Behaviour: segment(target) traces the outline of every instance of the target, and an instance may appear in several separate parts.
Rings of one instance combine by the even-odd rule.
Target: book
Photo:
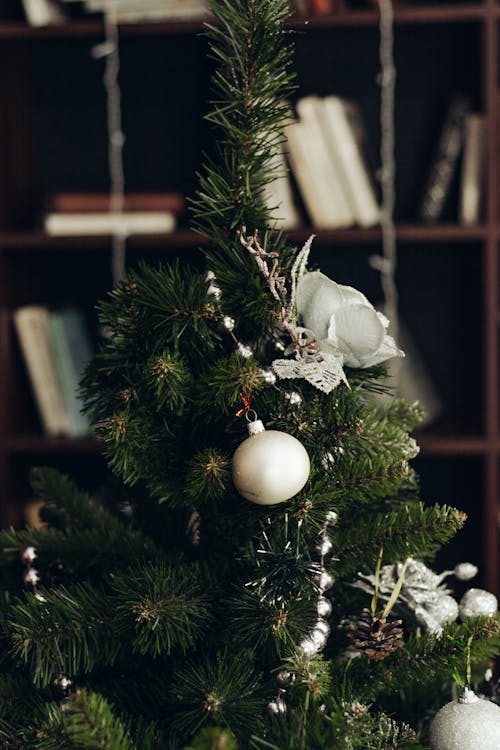
[[[278,229],[295,229],[299,224],[299,214],[295,205],[288,170],[284,149],[284,145],[281,141],[277,146],[269,165],[271,171],[275,179],[270,179],[264,187],[263,192],[264,201],[270,212],[270,218],[274,225]]]
[[[86,366],[93,356],[94,349],[84,314],[81,310],[74,308],[65,308],[49,312],[50,341],[52,346],[62,391],[63,398],[70,423],[71,437],[83,437],[89,435],[92,430],[88,416],[82,412],[83,402],[79,392],[79,385]]]
[[[356,223],[362,227],[369,227],[378,224],[380,220],[380,209],[377,199],[366,132],[361,113],[356,103],[340,97],[331,95],[319,100],[317,104],[318,117],[325,136],[328,147],[343,185],[347,199]]]
[[[324,15],[333,13],[336,9],[337,4],[337,0],[309,0],[312,13],[316,15]]]
[[[14,325],[44,431],[49,436],[71,435],[71,426],[62,393],[62,387],[51,343],[49,312],[44,306],[36,305],[29,305],[14,310],[13,315]]]
[[[127,213],[95,212],[47,213],[44,217],[44,229],[50,236],[87,236],[96,235],[119,234],[126,236],[133,234],[157,234],[173,232],[177,223],[175,217],[172,213],[164,211],[136,211]]]
[[[90,192],[60,191],[50,194],[46,202],[46,212],[51,213],[76,213],[109,212],[110,208],[110,192]],[[179,216],[185,212],[185,199],[182,194],[175,192],[126,192],[123,198],[123,212],[142,211],[164,211]]]
[[[433,157],[418,213],[419,218],[426,223],[432,223],[437,221],[441,218],[451,187],[453,177],[456,171],[464,140],[464,134],[465,116],[469,107],[469,99],[465,96],[458,94],[453,97],[446,113],[435,153]]]
[[[116,0],[116,15],[118,23],[135,22],[146,20],[165,20],[176,19],[181,20],[193,18],[201,18],[210,14],[210,9],[207,0]],[[108,0],[85,0],[85,7],[88,12],[105,12]]]
[[[295,162],[295,171],[304,202],[312,221],[316,226],[324,228],[344,228],[354,224],[354,217],[347,201],[341,179],[331,156],[317,113],[320,99],[314,96],[307,96],[298,100],[296,107],[299,118],[299,129],[301,140],[300,149],[294,154],[295,147],[293,141],[289,143],[293,170]],[[300,162],[306,163],[310,177],[307,186],[301,186],[296,172],[304,168]]]
[[[306,135],[303,124],[296,119],[290,118],[285,125],[284,132],[286,139],[286,154],[306,210],[313,225],[319,227],[323,226],[323,213],[320,205],[323,197],[317,194],[314,172],[307,156],[306,143]]]
[[[459,222],[464,225],[469,225],[478,223],[481,217],[482,199],[484,189],[486,146],[486,119],[484,115],[470,112],[465,118],[465,125],[464,146],[460,185],[459,202]]]
[[[52,0],[22,0],[23,9],[27,21],[30,26],[39,27],[51,24],[57,24],[66,21],[65,17],[58,5]]]

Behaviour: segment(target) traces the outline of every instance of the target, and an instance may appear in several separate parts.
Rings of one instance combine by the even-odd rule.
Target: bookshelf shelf
[[[485,17],[487,5],[482,3],[466,3],[458,5],[451,4],[435,5],[429,4],[416,6],[404,5],[395,8],[394,19],[396,24],[419,24],[480,21]],[[62,24],[55,24],[37,28],[30,27],[25,22],[11,21],[0,22],[0,40],[44,39],[71,38],[101,36],[104,30],[103,23],[98,19],[72,21]],[[313,16],[291,16],[287,25],[296,31],[309,31],[315,29],[330,29],[338,27],[376,26],[379,19],[378,11],[373,9],[347,10],[341,9],[336,14]],[[198,34],[203,30],[204,20],[182,20],[123,24],[120,28],[120,34],[127,36],[152,36]],[[496,9],[496,16],[500,18],[500,9]]]
[[[416,433],[421,453],[438,477],[442,463],[468,473],[475,488],[459,507],[482,516],[485,584],[500,594],[500,540],[496,528],[500,491],[500,335],[497,322],[500,311],[500,193],[498,185],[500,2],[395,3],[397,94],[398,223],[396,229],[399,244],[398,277],[402,318],[410,327],[429,373],[434,377],[445,406],[442,421]],[[97,17],[38,29],[12,19],[19,3],[0,1],[0,112],[0,415],[0,507],[6,518],[23,524],[22,505],[27,499],[26,481],[19,478],[35,459],[63,468],[78,464],[85,479],[103,470],[98,440],[49,439],[41,434],[11,319],[15,307],[34,303],[55,307],[71,302],[90,314],[110,289],[110,237],[52,237],[34,228],[36,217],[50,191],[107,189],[105,104],[102,86],[102,61],[90,60],[89,47],[103,38],[104,26]],[[202,118],[208,107],[208,72],[202,21],[126,24],[121,27],[123,110],[126,122],[126,183],[139,191],[172,190],[191,196],[204,151],[210,153],[211,133]],[[343,6],[333,15],[290,19],[287,26],[295,32],[298,97],[336,93],[359,102],[375,147],[379,136],[378,11],[372,6],[351,11]],[[453,210],[437,225],[418,224],[416,206],[447,95],[463,88],[487,119],[488,172],[484,218],[480,225],[461,226]],[[306,226],[288,233],[290,240],[300,246],[314,232],[313,262],[338,280],[358,287],[375,301],[380,299],[380,277],[367,261],[382,248],[380,229],[317,230]],[[131,266],[140,260],[167,261],[174,256],[197,263],[204,239],[183,227],[171,234],[131,236],[127,241]]]
[[[11,454],[32,454],[43,455],[47,454],[64,455],[76,454],[79,455],[98,455],[101,451],[101,446],[99,440],[94,438],[79,439],[61,438],[50,438],[45,436],[33,434],[21,435],[7,436],[4,443],[5,450]]]
[[[54,237],[40,231],[0,232],[0,249],[10,253],[37,250],[65,250],[73,248],[96,250],[108,247],[112,238],[108,235],[98,236],[80,236]],[[396,227],[397,239],[406,242],[410,241],[423,244],[436,242],[451,243],[463,243],[484,241],[492,229],[485,225],[480,225],[467,227],[456,224],[441,224],[428,226],[416,224],[401,224]],[[377,228],[368,229],[352,228],[342,230],[336,229],[316,229],[312,227],[303,227],[286,233],[292,242],[304,242],[314,233],[316,244],[364,244],[381,243],[381,231]],[[149,235],[134,235],[128,238],[127,243],[130,248],[142,247],[154,249],[181,248],[195,248],[206,243],[201,236],[192,231],[186,229],[167,234]],[[500,237],[500,226],[493,228],[495,236]]]

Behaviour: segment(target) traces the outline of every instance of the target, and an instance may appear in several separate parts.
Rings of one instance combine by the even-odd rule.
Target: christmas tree
[[[422,504],[411,462],[418,449],[410,433],[421,418],[419,407],[397,399],[377,401],[387,359],[401,354],[382,317],[361,293],[306,268],[310,243],[298,251],[275,229],[263,196],[288,110],[280,104],[292,89],[291,52],[284,26],[287,0],[219,0],[214,5],[217,22],[207,28],[215,69],[210,120],[216,128],[218,151],[205,166],[193,207],[194,226],[206,237],[206,274],[178,265],[154,268],[144,265],[129,273],[99,308],[109,335],[84,378],[83,389],[111,470],[123,483],[105,506],[90,499],[67,477],[47,468],[33,471],[34,490],[44,502],[42,530],[4,531],[0,538],[2,565],[0,733],[4,748],[139,750],[402,750],[498,747],[500,708],[473,695],[500,643],[500,624],[490,593],[469,589],[459,608],[440,576],[427,567],[434,554],[465,522],[464,514],[448,506]],[[465,688],[461,701],[429,731],[430,718],[452,697],[452,684]],[[464,581],[474,574],[473,565],[459,564],[454,573]],[[19,587],[21,563],[24,567],[25,592]],[[475,712],[464,720],[459,709]]]

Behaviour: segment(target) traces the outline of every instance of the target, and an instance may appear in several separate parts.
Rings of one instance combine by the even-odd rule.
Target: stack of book
[[[431,161],[418,212],[418,218],[425,223],[431,224],[439,221],[446,217],[454,191],[454,183],[458,179],[458,222],[464,225],[470,225],[478,223],[482,217],[485,170],[486,121],[484,115],[470,111],[469,98],[461,94],[456,94],[451,99],[444,117],[440,132]]]
[[[40,305],[30,305],[14,309],[13,318],[21,350],[44,431],[49,436],[56,437],[61,436],[77,438],[88,436],[91,430],[88,418],[82,411],[82,403],[79,393],[79,384],[86,365],[93,356],[93,345],[83,312],[74,308],[52,310]]]
[[[172,232],[176,227],[178,217],[185,211],[185,201],[183,196],[177,193],[168,192],[128,193],[124,195],[123,210],[119,213],[110,211],[110,197],[108,193],[88,192],[61,192],[52,194],[47,201],[43,221],[44,230],[51,236],[78,236],[116,234],[127,236],[133,234],[155,234]]]
[[[150,21],[202,19],[206,18],[210,13],[208,0],[113,0],[113,6],[116,6],[116,16],[119,23]],[[28,23],[33,26],[41,26],[64,22],[66,17],[65,8],[74,2],[74,0],[22,0],[25,15]],[[78,0],[78,5],[82,4],[85,11],[89,13],[103,13],[111,3],[107,0]]]
[[[285,127],[286,147],[291,168],[306,210],[313,225],[319,228],[343,228],[355,225],[370,227],[379,223],[380,213],[364,124],[356,104],[343,98],[331,95],[324,98],[309,96],[299,99],[296,105],[297,117],[291,117]]]
[[[116,8],[116,16],[119,23],[150,21],[200,19],[210,14],[209,4],[208,0],[113,0]],[[105,12],[109,4],[109,0],[84,0],[84,6],[87,12],[91,13],[100,12]]]

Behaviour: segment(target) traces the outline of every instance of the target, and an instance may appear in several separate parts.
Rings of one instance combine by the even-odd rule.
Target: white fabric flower
[[[363,294],[354,288],[336,283],[320,272],[314,271],[303,275],[298,282],[296,292],[296,307],[304,326],[318,339],[320,351],[341,354],[345,365],[355,368],[367,368],[393,357],[401,357],[405,354],[398,348],[393,338],[386,333],[389,322],[383,314],[376,311],[373,306]]]

